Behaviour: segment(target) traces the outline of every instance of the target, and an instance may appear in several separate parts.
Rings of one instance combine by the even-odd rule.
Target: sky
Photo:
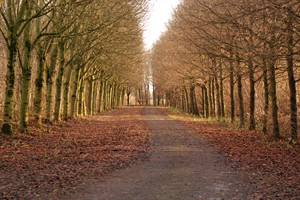
[[[173,9],[180,3],[180,0],[150,0],[149,16],[145,24],[144,39],[145,47],[147,50],[151,49],[152,45],[158,40],[162,32],[166,31],[166,25],[171,18]]]

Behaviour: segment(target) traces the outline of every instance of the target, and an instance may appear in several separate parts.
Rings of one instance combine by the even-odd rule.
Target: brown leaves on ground
[[[185,116],[181,118],[182,123],[204,137],[222,154],[226,155],[226,159],[235,169],[244,170],[250,173],[253,180],[253,184],[257,191],[252,198],[255,199],[295,199],[299,199],[300,195],[300,147],[298,146],[293,147],[288,145],[286,141],[276,141],[259,132],[249,131],[235,130],[223,124],[211,123],[192,120],[182,120],[183,119],[192,119]]]
[[[78,120],[73,120],[66,122],[61,122],[50,127],[50,133],[32,128],[31,135],[20,134],[10,137],[0,136],[0,199],[33,199],[52,192],[56,189],[74,186],[84,179],[102,175],[119,168],[122,168],[147,157],[146,151],[148,147],[148,133],[146,124],[141,118],[142,109],[121,108],[104,115],[90,117]]]

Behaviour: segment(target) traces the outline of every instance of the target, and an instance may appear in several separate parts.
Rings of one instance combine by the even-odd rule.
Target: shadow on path
[[[189,130],[163,114],[157,108],[147,107],[144,111],[144,118],[147,122],[151,131],[151,155],[148,161],[138,164],[126,169],[114,172],[100,180],[90,180],[78,187],[77,192],[74,196],[65,199],[118,200],[197,200],[203,199],[208,200],[235,199],[250,199],[251,192],[245,188],[249,188],[247,176],[233,170],[221,162],[220,156],[205,140],[189,131]]]

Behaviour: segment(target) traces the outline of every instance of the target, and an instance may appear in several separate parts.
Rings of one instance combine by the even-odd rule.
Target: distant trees
[[[176,11],[174,19],[171,23],[167,32],[156,45],[153,50],[152,63],[154,71],[154,85],[157,93],[170,94],[174,95],[167,95],[168,101],[173,105],[194,114],[198,115],[196,107],[200,109],[199,114],[205,117],[217,117],[221,120],[225,115],[230,117],[232,124],[238,117],[240,126],[248,125],[251,131],[260,126],[264,132],[271,131],[277,139],[280,135],[280,124],[284,124],[287,115],[289,114],[290,128],[289,138],[292,143],[297,141],[298,128],[299,87],[297,87],[299,80],[299,27],[300,23],[299,12],[299,1],[292,0],[286,1],[255,1],[193,0],[184,0]],[[191,92],[196,91],[195,95],[187,95],[188,87]],[[169,73],[161,73],[162,69],[167,70]],[[285,102],[289,102],[289,108],[286,107]]]
[[[143,71],[143,57],[142,30],[140,26],[140,22],[144,16],[147,1],[141,0],[133,2],[126,2],[105,0],[101,1],[88,0],[74,1],[26,1],[5,0],[1,4],[1,12],[0,29],[6,52],[5,60],[1,58],[3,63],[7,63],[6,70],[6,86],[4,98],[3,119],[1,131],[5,134],[12,134],[13,122],[18,120],[20,132],[27,132],[29,118],[33,116],[39,125],[44,117],[48,122],[71,118],[88,114],[92,114],[120,106],[123,101],[124,92],[131,82],[143,82],[143,73],[136,73]],[[17,110],[19,111],[18,117],[13,117]]]

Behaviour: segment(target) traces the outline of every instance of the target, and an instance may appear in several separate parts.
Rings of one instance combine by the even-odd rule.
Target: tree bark
[[[238,89],[239,109],[239,116],[240,122],[239,126],[242,127],[243,127],[245,123],[244,110],[243,94],[242,89],[242,78],[240,66],[240,62],[238,59],[237,66],[238,64],[237,69],[238,69],[237,76]]]
[[[75,116],[76,112],[76,103],[78,91],[78,86],[80,83],[80,78],[79,80],[81,70],[79,66],[77,66],[75,70],[75,72],[73,84],[71,99],[70,112],[70,117],[72,120]]]
[[[57,59],[58,53],[58,48],[56,44],[52,52],[51,57],[50,65],[46,70],[46,119],[48,123],[51,122],[52,118],[51,114],[52,112],[52,105],[53,87],[53,77],[56,66]]]
[[[70,83],[72,75],[72,67],[70,64],[67,68],[66,73],[66,80],[65,78],[64,83],[63,87],[64,85],[63,96],[63,110],[62,117],[63,115],[63,120],[68,120],[69,108],[69,101],[70,87]],[[75,80],[73,81],[78,81],[76,80]]]
[[[230,113],[231,123],[233,123],[235,118],[235,107],[234,90],[234,71],[233,58],[233,54],[234,53],[230,52],[230,57],[229,64],[230,70],[229,68],[230,84]]]
[[[43,96],[44,80],[46,64],[46,59],[45,50],[43,47],[39,46],[38,49],[37,72],[37,76],[35,82],[34,102],[34,110],[35,118],[38,124],[41,125],[42,121],[42,102]]]
[[[221,117],[223,117],[224,119],[225,115],[225,110],[224,95],[224,91],[223,76],[223,69],[222,64],[219,69],[220,79],[220,99],[221,103],[220,101],[221,107]]]
[[[88,98],[88,114],[91,115],[93,114],[93,102],[94,86],[94,82],[93,77],[90,77],[88,80],[89,85]]]
[[[298,127],[297,120],[297,101],[296,82],[294,76],[294,63],[293,52],[294,54],[293,47],[294,43],[293,30],[293,17],[291,13],[290,12],[291,8],[290,5],[287,9],[288,18],[287,31],[288,40],[287,43],[287,51],[288,49],[287,56],[287,68],[289,85],[290,95],[290,131],[291,138],[290,143],[297,143],[297,131]]]
[[[268,75],[268,71],[266,61],[264,57],[263,62],[263,73],[264,97],[264,108],[263,123],[263,127],[262,131],[265,133],[267,133],[268,129],[268,124],[269,106],[269,90]]]
[[[32,48],[32,43],[30,39],[30,33],[31,23],[29,22],[25,28],[23,33],[24,39],[23,37],[24,45],[23,43],[24,49],[24,53],[22,67],[22,71],[21,92],[21,99],[20,108],[19,131],[22,132],[27,132],[28,124],[28,114],[29,104],[30,88],[31,74],[32,66],[31,68]],[[25,16],[28,17],[30,16],[31,10],[27,4],[27,9]]]
[[[5,98],[3,116],[3,122],[1,130],[3,134],[11,135],[13,134],[12,127],[12,110],[13,100],[15,81],[15,69],[17,50],[17,38],[13,29],[11,30],[7,30],[9,31],[8,44],[8,50],[7,48],[8,54],[7,70],[6,79],[6,83]]]
[[[59,43],[58,41],[59,55],[59,69],[56,81],[56,95],[55,102],[54,117],[54,121],[59,121],[60,119],[61,110],[62,90],[63,78],[64,74],[65,62],[65,44],[63,40],[64,39],[60,39]]]
[[[278,118],[278,114],[277,95],[276,86],[275,67],[275,63],[274,52],[274,48],[271,44],[270,46],[271,54],[269,67],[270,75],[270,79],[269,77],[270,83],[270,94],[271,102],[272,114],[273,132],[275,138],[280,138],[279,123]]]
[[[249,122],[250,120],[249,130],[254,130],[256,129],[255,116],[255,85],[254,74],[253,63],[250,57],[248,63],[249,74],[250,92],[250,99],[249,106],[250,118]]]

